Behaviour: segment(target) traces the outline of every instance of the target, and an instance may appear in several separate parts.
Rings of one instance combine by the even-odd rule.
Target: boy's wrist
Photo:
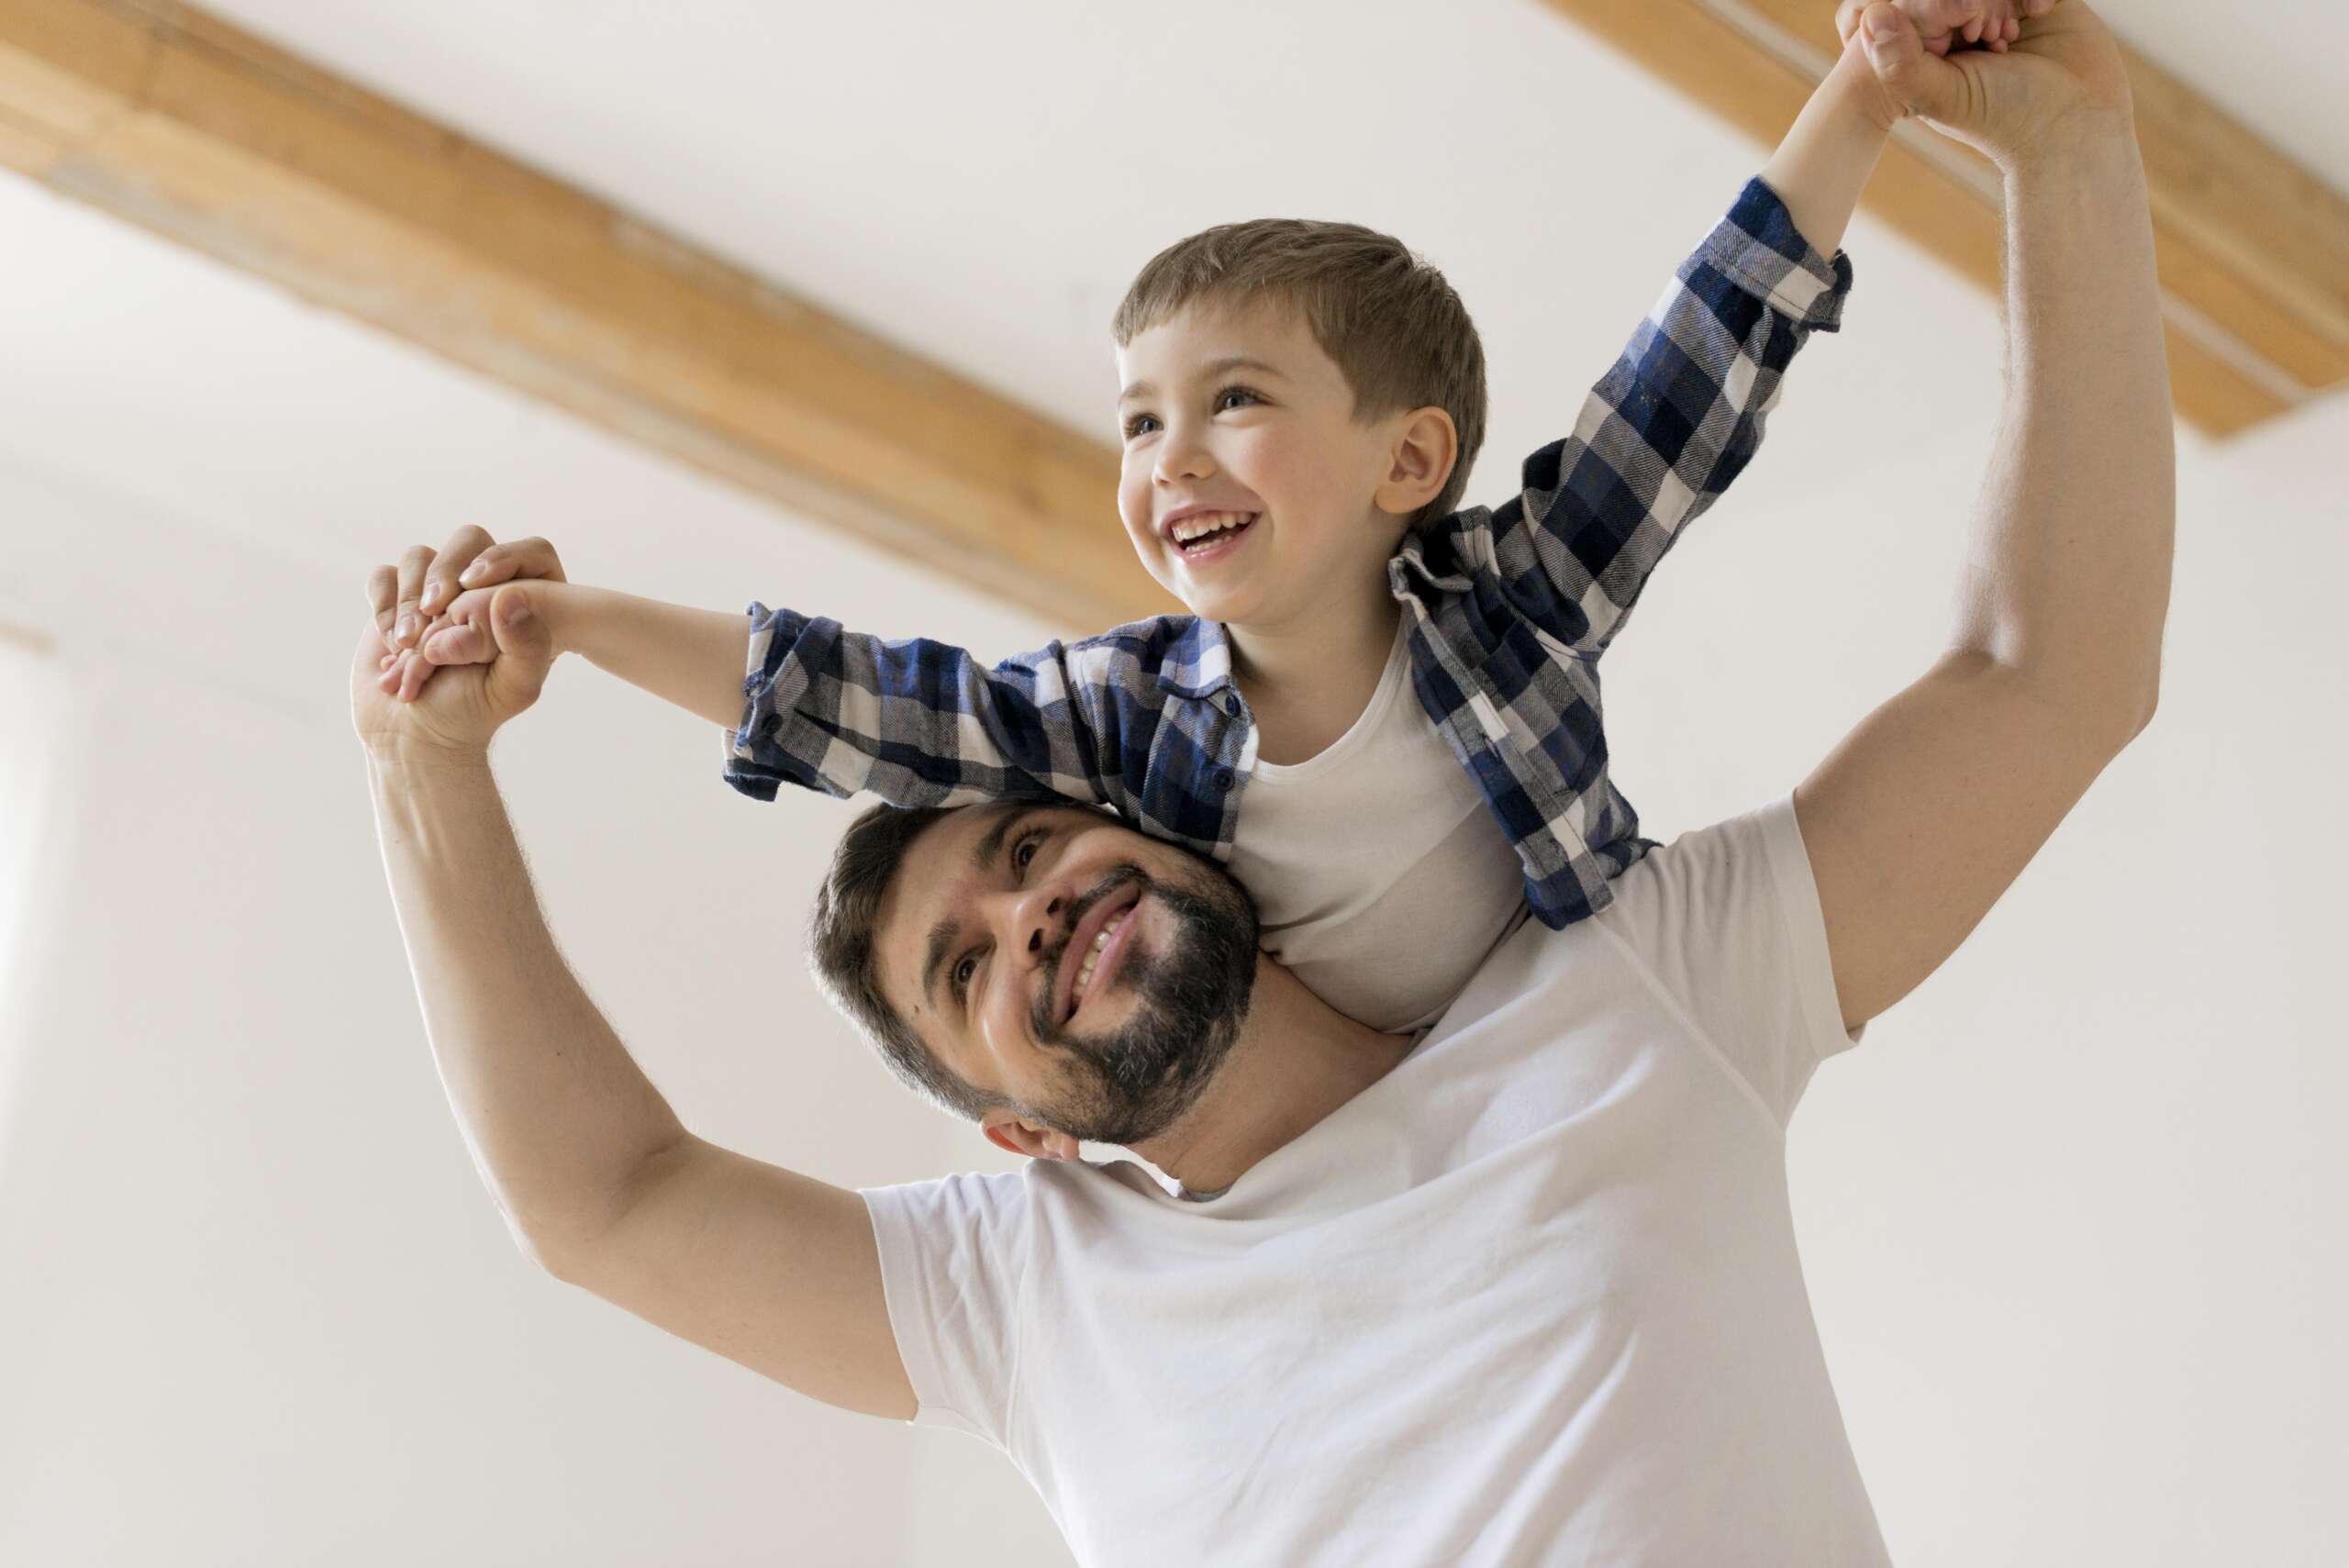
[[[1824,256],[1835,253],[1898,117],[1856,41],[1844,50],[1761,172],[1761,178],[1778,195],[1803,237]]]
[[[562,581],[544,580],[529,583],[530,604],[539,613],[558,654],[580,651],[578,639],[594,616],[594,599],[597,590]]]
[[[1868,60],[1862,39],[1855,33],[1823,79],[1815,95],[1877,137],[1887,139],[1906,112],[1892,96]]]

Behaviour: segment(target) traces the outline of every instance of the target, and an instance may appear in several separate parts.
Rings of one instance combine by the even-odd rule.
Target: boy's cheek
[[[1159,537],[1152,513],[1150,495],[1145,486],[1138,496],[1121,489],[1119,500],[1120,517],[1130,543],[1145,567],[1163,583],[1166,582],[1167,563],[1163,542]]]

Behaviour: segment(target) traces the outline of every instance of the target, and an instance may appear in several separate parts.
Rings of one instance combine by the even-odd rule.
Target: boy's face
[[[1373,497],[1391,475],[1394,442],[1406,416],[1359,423],[1350,385],[1297,311],[1273,305],[1240,310],[1193,307],[1139,335],[1118,355],[1122,454],[1119,509],[1130,539],[1152,576],[1201,617],[1271,628],[1294,626],[1349,590],[1384,592],[1385,571],[1406,518],[1378,509]],[[1226,526],[1193,541],[1182,536],[1219,524]]]

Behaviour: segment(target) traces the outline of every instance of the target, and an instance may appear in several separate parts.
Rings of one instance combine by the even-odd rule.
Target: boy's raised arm
[[[1837,331],[1852,269],[1836,249],[1901,109],[1889,99],[1854,37],[1764,168],[1691,256],[1584,404],[1570,436],[1534,453],[1524,464],[1521,494],[1492,514],[1493,550],[1520,611],[1586,658],[1603,652],[1679,532],[1728,489],[1759,448],[1786,370],[1813,331]],[[1905,0],[1913,9],[1964,17],[1965,6],[1950,0]]]

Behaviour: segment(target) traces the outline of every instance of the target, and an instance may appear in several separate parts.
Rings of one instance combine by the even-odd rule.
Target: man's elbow
[[[2110,668],[2092,674],[2038,673],[2031,681],[2043,696],[2069,712],[2075,725],[2081,726],[2114,754],[2132,742],[2149,725],[2158,706],[2158,668],[2135,680],[2117,676]]]
[[[2132,740],[2149,726],[2157,709],[2158,684],[2157,680],[2149,685],[2138,707],[2134,724],[2129,733],[2129,739]]]
[[[2160,680],[2159,651],[2156,647],[2140,681],[2126,692],[2117,705],[2120,724],[2119,743],[2124,746],[2134,740],[2150,724],[2157,708]]]
[[[557,1228],[525,1217],[500,1196],[495,1204],[511,1242],[523,1258],[547,1274],[563,1280],[567,1266],[565,1260],[574,1250],[564,1243]]]
[[[640,1204],[659,1190],[664,1178],[702,1146],[681,1128],[654,1147],[627,1162],[617,1175],[576,1195],[576,1202],[547,1207],[529,1216],[507,1210],[508,1229],[521,1252],[545,1273],[564,1283],[594,1290],[593,1280],[608,1268],[613,1240]]]

